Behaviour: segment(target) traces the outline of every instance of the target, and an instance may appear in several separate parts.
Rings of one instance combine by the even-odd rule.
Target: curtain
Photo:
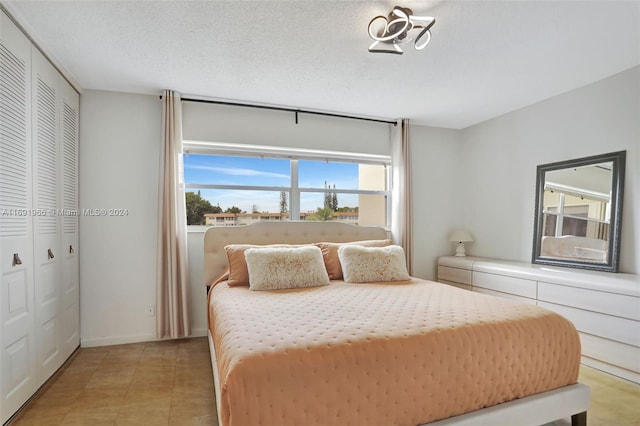
[[[163,106],[162,118],[163,138],[160,159],[158,242],[158,255],[156,301],[156,330],[158,338],[176,338],[188,336],[190,332],[188,286],[188,270],[186,228],[186,216],[182,151],[181,99],[179,94],[165,89],[162,100]]]
[[[408,272],[412,274],[412,201],[411,178],[410,146],[409,135],[409,119],[398,120],[397,125],[392,127],[391,149],[392,157],[392,221],[391,228],[393,241],[404,248],[406,255]]]

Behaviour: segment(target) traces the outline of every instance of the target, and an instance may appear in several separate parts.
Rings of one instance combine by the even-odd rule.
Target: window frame
[[[267,186],[188,183],[184,181],[185,192],[189,189],[197,190],[204,189],[229,190],[282,191],[289,192],[289,220],[300,221],[300,193],[327,193],[326,188],[317,188],[299,187],[298,160],[344,162],[360,164],[381,165],[386,168],[385,184],[386,190],[332,189],[330,191],[337,194],[372,195],[384,196],[386,200],[385,211],[385,224],[381,226],[389,230],[391,225],[392,197],[391,182],[392,184],[391,155],[385,155],[334,151],[303,149],[257,145],[194,141],[184,140],[183,145],[183,155],[186,156],[190,154],[241,157],[266,158],[284,158],[290,160],[290,186]],[[195,227],[204,225],[188,225]]]

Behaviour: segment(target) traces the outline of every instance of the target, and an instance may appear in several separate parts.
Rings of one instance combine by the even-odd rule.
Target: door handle
[[[18,253],[14,253],[13,256],[12,266],[14,267],[22,264],[22,262],[20,258]]]
[[[48,249],[48,260],[50,260],[54,258],[55,257],[51,249]]]

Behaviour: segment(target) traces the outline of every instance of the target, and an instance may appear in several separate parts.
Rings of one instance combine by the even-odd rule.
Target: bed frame
[[[229,244],[300,244],[318,242],[343,242],[389,238],[388,232],[383,228],[357,226],[335,222],[262,222],[251,225],[238,227],[212,227],[207,230],[204,239],[204,277],[206,286],[224,273],[227,267],[227,259],[224,247]],[[429,426],[469,426],[506,424],[524,426],[538,426],[570,417],[572,426],[587,426],[587,412],[590,401],[590,392],[588,387],[578,383],[483,409],[430,423]],[[220,388],[215,349],[210,331],[208,337],[214,380],[217,407],[220,407]],[[222,421],[218,414],[219,426],[225,426]],[[567,423],[552,423],[558,425]]]

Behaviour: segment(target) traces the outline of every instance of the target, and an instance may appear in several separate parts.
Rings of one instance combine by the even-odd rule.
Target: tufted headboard
[[[204,284],[208,285],[223,274],[227,268],[227,259],[224,247],[230,244],[256,244],[261,245],[281,243],[286,244],[301,244],[319,242],[345,242],[388,238],[387,230],[380,227],[366,227],[337,222],[261,222],[250,225],[234,227],[212,227],[207,230],[204,237]]]

